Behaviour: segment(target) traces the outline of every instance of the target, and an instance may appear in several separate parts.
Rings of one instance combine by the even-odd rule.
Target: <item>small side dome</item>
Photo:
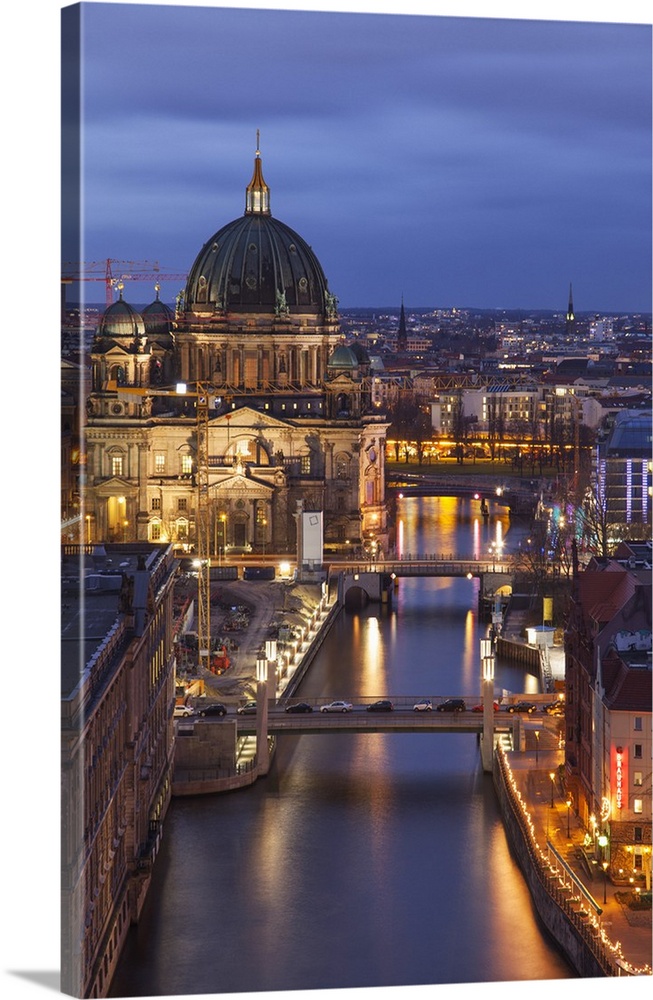
[[[168,305],[160,300],[159,295],[159,286],[156,286],[156,299],[143,309],[141,314],[144,324],[145,333],[149,336],[153,336],[169,334],[171,331],[174,319],[174,312]]]
[[[145,337],[145,327],[142,316],[123,299],[121,290],[119,299],[107,308],[101,319],[98,333],[100,337],[114,338],[127,338],[132,339],[136,337]]]
[[[355,353],[351,348],[344,345],[339,345],[326,363],[329,370],[352,371],[357,369],[359,363]]]

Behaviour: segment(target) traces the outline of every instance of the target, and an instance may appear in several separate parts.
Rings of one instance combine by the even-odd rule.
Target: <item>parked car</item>
[[[285,708],[285,712],[290,713],[309,713],[313,711],[312,706],[307,703],[303,702],[289,705]]]
[[[381,699],[367,706],[367,712],[375,712],[392,711],[394,708],[393,703],[389,700],[385,699]]]
[[[199,715],[203,717],[209,715],[216,715],[221,717],[227,715],[227,709],[225,705],[221,703],[210,703],[202,706],[199,711]]]
[[[512,714],[517,713],[524,713],[531,714],[537,711],[537,705],[534,703],[525,701],[521,701],[507,706],[506,711]]]
[[[436,710],[440,712],[462,712],[466,710],[466,704],[463,699],[453,698],[452,699],[448,699],[436,706]]]
[[[413,711],[417,712],[422,711],[432,711],[432,702],[428,699],[423,699],[416,703],[413,707]]]
[[[561,700],[557,700],[553,702],[543,706],[543,711],[549,715],[560,716],[564,715],[564,702]]]
[[[339,700],[320,707],[320,711],[324,713],[331,712],[340,712],[345,713],[351,711],[353,707],[351,703],[347,703],[346,701]]]
[[[249,701],[237,709],[237,713],[242,715],[247,714],[256,714],[257,708],[257,701]]]
[[[484,709],[483,703],[476,705],[470,710],[473,712],[482,713]],[[495,701],[493,703],[493,711],[500,711],[500,706],[499,702]]]
[[[194,710],[191,706],[184,704],[177,704],[174,706],[173,717],[176,718],[180,718],[192,716],[194,714]]]

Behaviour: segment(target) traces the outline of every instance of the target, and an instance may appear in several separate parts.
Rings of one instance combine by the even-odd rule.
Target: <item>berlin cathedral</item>
[[[384,482],[385,437],[389,424],[374,398],[369,356],[357,342],[346,347],[339,328],[337,302],[316,256],[305,239],[271,214],[269,188],[264,179],[260,151],[256,149],[252,179],[246,189],[244,214],[216,231],[198,252],[173,310],[158,298],[139,313],[121,295],[102,315],[91,349],[92,374],[84,421],[86,468],[80,491],[86,542],[160,541],[191,552],[197,540],[199,488],[206,491],[205,511],[211,556],[297,552],[297,512],[321,512],[325,551],[375,553],[387,548],[388,524]]]

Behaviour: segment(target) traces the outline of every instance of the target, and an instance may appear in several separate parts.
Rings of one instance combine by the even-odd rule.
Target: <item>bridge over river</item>
[[[366,707],[354,705],[349,712],[323,712],[317,705],[313,711],[304,713],[288,713],[284,710],[276,707],[269,710],[267,716],[267,731],[271,734],[291,733],[298,734],[346,732],[369,733],[401,732],[406,733],[470,733],[482,735],[484,726],[483,712],[465,711],[458,712],[414,711],[411,706],[416,702],[405,698],[391,700],[395,706],[392,711],[369,712]],[[494,732],[512,733],[520,724],[520,719],[506,713],[494,713]],[[257,730],[256,715],[242,715],[238,717],[237,735],[254,735]]]
[[[512,515],[531,515],[536,508],[539,497],[537,480],[511,482],[510,486],[498,486],[480,482],[472,476],[463,476],[430,474],[394,474],[386,476],[386,491],[389,495],[409,497],[426,496],[448,496],[490,501],[507,508]]]
[[[448,554],[408,554],[398,559],[387,558],[372,560],[330,558],[325,564],[328,568],[329,576],[342,572],[349,574],[377,573],[393,575],[397,577],[416,577],[433,576],[456,577],[481,577],[488,574],[510,575],[515,571],[510,559],[500,558],[467,556]]]

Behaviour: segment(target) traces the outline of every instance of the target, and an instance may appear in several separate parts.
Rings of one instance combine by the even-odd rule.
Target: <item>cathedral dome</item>
[[[101,319],[98,333],[100,337],[111,338],[128,338],[143,337],[145,333],[145,328],[142,316],[130,305],[124,301],[121,289],[119,299],[106,309]]]
[[[225,225],[204,244],[190,270],[185,292],[184,310],[197,312],[240,313],[266,313],[279,316],[307,314],[330,320],[335,319],[336,299],[328,290],[328,283],[317,257],[303,238],[288,226],[273,217],[270,212],[269,189],[263,179],[260,154],[257,148],[252,180],[246,189],[246,208],[244,216]]]

